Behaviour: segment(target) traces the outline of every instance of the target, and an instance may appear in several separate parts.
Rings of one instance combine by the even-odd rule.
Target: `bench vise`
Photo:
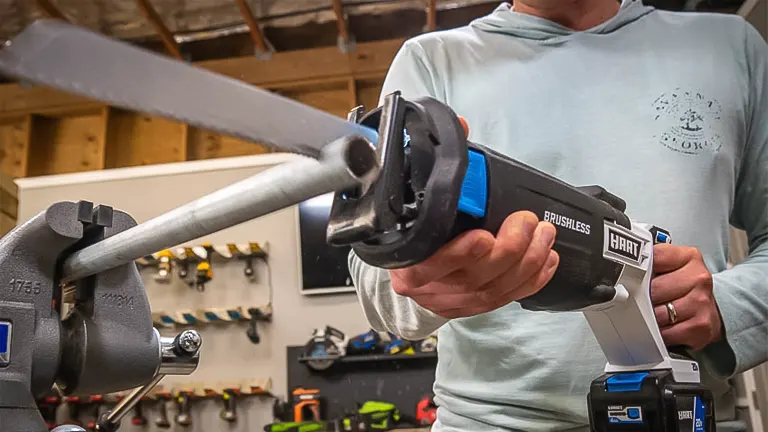
[[[131,262],[67,284],[60,283],[61,261],[69,254],[134,226],[136,222],[128,214],[103,206],[94,207],[91,202],[57,202],[0,239],[0,274],[3,286],[0,290],[0,430],[7,432],[40,432],[49,430],[35,403],[55,386],[65,396],[103,394],[137,388],[112,410],[102,414],[96,430],[107,432],[117,429],[120,419],[166,374],[191,374],[198,366],[201,337],[195,330],[185,330],[174,338],[162,337],[153,326],[148,298],[136,266]],[[74,426],[66,426],[68,431],[80,430]]]

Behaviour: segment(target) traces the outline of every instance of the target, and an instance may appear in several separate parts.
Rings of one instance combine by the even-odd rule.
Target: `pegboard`
[[[310,337],[314,328],[330,325],[350,335],[368,331],[368,325],[354,293],[308,296],[300,294],[297,205],[187,243],[191,245],[258,242],[267,246],[273,289],[273,322],[260,324],[261,342],[253,345],[247,336],[247,322],[193,326],[203,337],[200,365],[191,376],[168,376],[160,383],[167,387],[197,383],[204,384],[259,379],[271,379],[273,392],[284,400],[287,385],[286,346],[304,344]],[[56,202],[86,200],[125,211],[138,221],[142,222],[277,164],[294,160],[297,156],[273,154],[101,171],[42,178],[19,179],[19,220],[24,221]],[[153,311],[173,311],[240,306],[265,305],[269,303],[268,275],[262,262],[254,261],[256,276],[251,282],[243,275],[243,263],[234,260],[219,265],[213,264],[213,278],[201,293],[174,277],[169,283],[156,283],[151,271],[140,271]],[[134,426],[125,421],[121,432],[214,432],[218,431],[245,432],[260,430],[272,420],[272,400],[249,398],[241,414],[243,421],[230,425],[219,419],[220,402],[208,400],[195,404],[193,410],[194,426],[185,428],[176,424],[170,429]],[[160,328],[161,335],[173,336],[184,327],[173,329]],[[147,404],[149,417],[154,406]]]
[[[409,355],[375,356],[387,359],[382,360],[341,363],[335,364],[327,370],[315,371],[298,361],[304,350],[304,346],[291,346],[287,348],[288,392],[299,387],[319,390],[326,406],[325,412],[329,420],[355,410],[356,404],[371,401],[389,402],[395,404],[402,414],[415,418],[417,403],[424,397],[432,394],[437,362],[437,355],[419,355],[409,359]]]

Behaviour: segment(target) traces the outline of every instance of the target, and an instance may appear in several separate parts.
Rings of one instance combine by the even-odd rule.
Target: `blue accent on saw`
[[[606,382],[608,392],[635,392],[641,389],[642,382],[649,374],[646,372],[637,372],[633,373],[619,373],[610,377]]]
[[[469,149],[467,170],[462,184],[458,207],[459,211],[475,217],[481,218],[485,216],[488,196],[488,180],[485,154]]]
[[[469,150],[467,171],[463,181],[458,206],[459,211],[477,218],[485,217],[488,197],[488,180],[486,158],[482,153],[473,150]],[[371,141],[375,147],[378,141],[378,132],[374,129],[370,128],[363,126],[370,134],[365,137]],[[404,147],[409,147],[411,138],[404,128]]]
[[[670,243],[670,240],[668,235],[662,232],[657,232],[656,239],[656,243]]]
[[[632,420],[635,420],[640,418],[640,412],[639,408],[628,408],[627,411],[627,417]]]

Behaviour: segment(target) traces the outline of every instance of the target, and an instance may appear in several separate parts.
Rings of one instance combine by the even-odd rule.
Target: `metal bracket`
[[[343,37],[340,35],[337,36],[337,46],[339,50],[343,53],[350,53],[355,51],[356,47],[356,42],[353,34],[349,34],[349,41],[344,41]]]

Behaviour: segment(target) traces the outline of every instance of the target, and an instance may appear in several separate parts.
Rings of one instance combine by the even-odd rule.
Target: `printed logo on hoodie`
[[[661,125],[661,132],[655,135],[661,144],[671,150],[686,154],[698,154],[704,152],[718,152],[722,146],[722,136],[718,133],[721,110],[721,106],[717,100],[710,98],[699,92],[682,90],[678,88],[662,95],[654,102],[653,107],[656,113],[655,120]]]

